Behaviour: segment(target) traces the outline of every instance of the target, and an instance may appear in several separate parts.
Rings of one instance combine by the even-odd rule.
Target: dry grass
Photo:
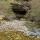
[[[22,32],[12,31],[9,30],[7,31],[0,32],[0,40],[40,40],[40,38],[35,38],[23,35],[23,33]],[[11,15],[9,14],[13,12],[10,12],[9,7],[11,2],[13,2],[13,0],[12,1],[10,0],[3,1],[3,0],[2,1],[0,0],[0,14],[7,15]],[[33,6],[31,14],[33,16],[40,16],[40,0],[33,0],[32,8]],[[1,20],[3,18],[1,17],[0,17]],[[35,6],[34,7],[34,5],[35,5]]]
[[[34,16],[40,16],[40,0],[32,0],[32,8],[31,15]]]
[[[40,38],[35,38],[27,36],[26,36],[21,32],[15,31],[11,31],[7,30],[9,31],[0,32],[0,40],[40,40]]]

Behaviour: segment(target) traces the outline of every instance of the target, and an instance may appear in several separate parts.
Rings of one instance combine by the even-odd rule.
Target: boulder
[[[26,16],[26,12],[27,14],[29,9],[30,11],[31,7],[30,3],[25,0],[26,1],[24,1],[20,4],[16,3],[12,4],[14,3],[11,3],[11,8],[14,13],[15,13],[17,19],[18,18],[19,19],[24,17],[25,14]]]

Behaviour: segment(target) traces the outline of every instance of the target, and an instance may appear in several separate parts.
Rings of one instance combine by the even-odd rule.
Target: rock
[[[18,18],[19,19],[24,17],[24,15],[27,15],[25,14],[29,12],[27,11],[31,9],[31,6],[29,2],[25,1],[24,0],[21,4],[13,3],[15,4],[11,3],[11,6],[12,4],[11,8],[14,13],[15,13],[17,19]]]
[[[23,17],[26,13],[26,11],[23,7],[23,5],[15,4],[13,4],[12,9],[12,10],[15,14],[17,18],[19,18]],[[27,8],[27,10],[28,10],[28,9]]]

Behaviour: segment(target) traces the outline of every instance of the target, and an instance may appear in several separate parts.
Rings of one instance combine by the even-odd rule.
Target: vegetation
[[[40,40],[40,38],[35,38],[37,37],[34,38],[30,36],[26,36],[22,33],[24,32],[13,31],[9,30],[1,32],[0,33],[0,40]]]
[[[25,17],[27,16],[26,20],[27,22],[26,22],[26,26],[29,27],[31,30],[33,30],[32,28],[36,28],[37,27],[37,28],[40,28],[40,0],[37,0],[36,3],[35,0],[32,1],[34,3],[32,3],[32,8],[30,12],[28,15],[26,15]],[[0,40],[40,40],[40,38],[32,37],[31,36],[26,36],[23,34],[23,32],[18,32],[18,31],[12,30],[12,31],[11,30],[7,30],[7,31],[5,30],[5,31],[3,31],[2,32],[0,31]],[[2,22],[5,22],[5,20],[3,20],[3,17],[5,18],[6,17],[7,19],[12,19],[10,18],[11,15],[12,17],[15,16],[14,13],[11,11],[11,5],[10,4],[11,2],[14,3],[15,0],[13,1],[13,0],[0,0],[0,15],[5,15],[0,17],[0,23],[2,21]],[[18,0],[15,1],[18,1],[19,2]],[[21,1],[21,0],[20,0]],[[35,4],[35,5],[34,5]],[[30,27],[29,26],[30,26]]]

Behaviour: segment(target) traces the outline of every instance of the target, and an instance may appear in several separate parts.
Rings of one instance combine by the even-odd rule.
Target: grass
[[[26,40],[26,37],[22,34],[24,33],[13,31],[3,31],[5,32],[0,32],[0,40]]]
[[[0,12],[1,10],[0,15],[2,11],[3,16],[4,15],[11,15],[12,13],[10,9],[10,1],[8,0],[0,0]]]
[[[32,8],[31,15],[34,16],[40,16],[40,0],[32,0]]]
[[[40,40],[40,38],[35,38],[27,36],[24,35],[23,32],[13,31],[7,30],[9,31],[6,31],[0,32],[0,40]]]
[[[9,30],[7,31],[0,32],[0,40],[40,40],[40,38],[32,37],[30,36],[26,36],[22,33],[24,32],[19,32],[14,30],[14,31]],[[2,13],[4,15],[8,16],[12,15],[12,12],[10,10],[10,4],[11,0],[0,0],[0,13]],[[31,12],[30,15],[31,16],[36,16],[40,17],[40,4],[39,6],[40,2],[40,1],[38,2],[36,3],[38,4],[33,4],[32,7],[33,7]],[[32,27],[37,26],[35,24],[33,25],[34,24],[29,22],[26,24]],[[36,7],[33,6],[36,5]],[[17,0],[17,1],[18,1],[19,0]],[[34,1],[35,1],[36,0],[34,0]],[[34,3],[34,2],[33,1],[33,3]],[[0,19],[0,21],[1,21],[1,20]],[[2,21],[3,21],[3,20],[2,19]]]

